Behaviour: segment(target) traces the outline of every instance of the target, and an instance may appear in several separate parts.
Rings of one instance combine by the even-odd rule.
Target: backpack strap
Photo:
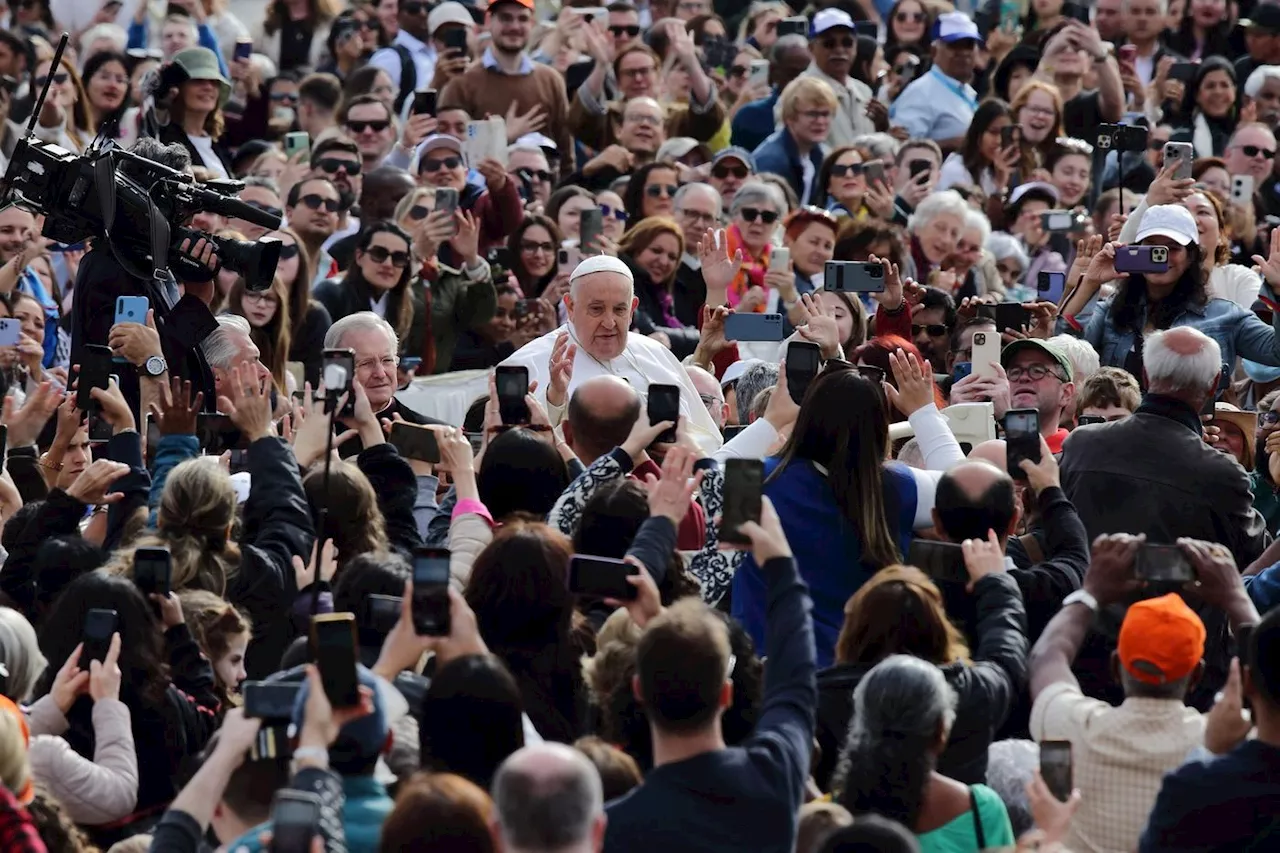
[[[395,101],[395,113],[399,115],[407,98],[415,92],[417,83],[416,74],[416,66],[409,48],[399,44],[392,44],[391,48],[397,53],[401,62],[401,68],[399,92]]]
[[[971,785],[969,788],[969,795],[971,810],[973,817],[974,827],[978,850],[984,850],[986,846],[985,834],[981,819],[974,789]]]

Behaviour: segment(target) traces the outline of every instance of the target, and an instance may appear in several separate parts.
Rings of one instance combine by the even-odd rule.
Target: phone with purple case
[[[1169,266],[1168,257],[1168,247],[1156,245],[1141,245],[1137,246],[1118,246],[1115,250],[1115,271],[1129,273],[1151,273],[1166,272]]]

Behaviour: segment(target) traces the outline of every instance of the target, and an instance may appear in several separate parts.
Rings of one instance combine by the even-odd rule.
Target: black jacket
[[[319,387],[323,360],[324,338],[332,322],[329,312],[323,304],[318,301],[312,300],[307,312],[300,322],[294,321],[291,338],[288,360],[303,363],[306,382],[310,382],[313,388]]]
[[[701,268],[695,269],[689,266],[682,261],[678,268],[673,290],[674,313],[681,323],[689,327],[697,328],[699,323],[701,308],[706,303],[707,291]]]
[[[1265,548],[1268,539],[1264,519],[1254,510],[1249,476],[1234,458],[1211,447],[1202,440],[1198,413],[1178,400],[1147,393],[1135,415],[1117,422],[1079,427],[1065,441],[1061,463],[1063,489],[1078,509],[1089,539],[1105,533],[1145,534],[1151,544],[1172,544],[1181,536],[1223,544],[1230,549],[1239,567],[1251,564]],[[1109,653],[1115,649],[1121,613],[1102,613],[1089,634],[1073,666],[1085,694],[1119,704],[1124,694],[1110,676]],[[1212,706],[1214,694],[1225,684],[1229,655],[1226,619],[1222,612],[1194,600],[1187,601],[1206,623],[1205,675],[1188,696],[1186,703],[1203,711]]]
[[[195,147],[186,133],[179,126],[172,124],[166,124],[161,127],[158,136],[159,141],[165,144],[180,144],[189,152],[193,166],[203,166],[207,168],[213,168],[212,164],[206,162],[200,153]],[[213,144],[214,153],[227,174],[234,177],[236,173],[228,149],[216,139]]]
[[[384,517],[388,538],[393,548],[407,558],[411,556],[414,549],[423,544],[413,511],[418,495],[417,478],[407,461],[400,456],[395,446],[387,442],[361,451],[355,462],[369,480],[377,496],[379,508]]]
[[[973,596],[977,617],[977,640],[972,664],[957,662],[940,667],[958,697],[956,716],[946,749],[939,758],[938,772],[967,784],[985,783],[988,748],[1018,694],[1026,689],[1028,642],[1026,632],[1026,616],[1018,586],[1008,574],[988,575],[975,585]],[[876,662],[836,664],[818,674],[818,722],[816,735],[823,753],[813,772],[815,780],[823,790],[828,790],[846,738],[852,713],[854,689]]]
[[[646,271],[639,267],[630,257],[623,255],[620,259],[624,261],[633,273],[635,294],[638,300],[638,305],[633,316],[633,330],[641,334],[648,335],[658,332],[666,334],[671,342],[671,351],[680,360],[692,354],[699,340],[699,333],[696,328],[686,327],[670,327],[665,325],[659,285],[655,284]]]

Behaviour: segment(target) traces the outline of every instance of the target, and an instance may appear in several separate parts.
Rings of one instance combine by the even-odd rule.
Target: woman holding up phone
[[[997,98],[983,101],[976,111],[967,131],[960,151],[949,154],[942,165],[936,190],[944,190],[958,184],[978,185],[989,196],[999,197],[1009,189],[1011,179],[1018,166],[1020,155],[1016,139],[1016,130],[1006,130],[1014,127],[1009,105]]]
[[[1237,355],[1266,365],[1280,366],[1280,311],[1275,312],[1270,327],[1253,313],[1225,299],[1211,298],[1208,289],[1209,274],[1203,261],[1197,218],[1182,205],[1166,204],[1151,207],[1143,215],[1134,238],[1136,247],[1159,247],[1157,251],[1167,256],[1167,268],[1138,273],[1117,272],[1117,253],[1126,253],[1130,245],[1106,243],[1092,258],[1082,280],[1059,317],[1059,331],[1080,334],[1097,350],[1102,365],[1121,367],[1142,378],[1142,339],[1148,330],[1162,330],[1178,326],[1190,326],[1213,338],[1220,346],[1222,362],[1234,366]],[[1075,315],[1106,284],[1114,284],[1113,296],[1086,316]],[[1273,240],[1270,258],[1256,260],[1273,274],[1280,274],[1280,240]],[[1139,258],[1143,266],[1160,267],[1159,263],[1145,256]]]

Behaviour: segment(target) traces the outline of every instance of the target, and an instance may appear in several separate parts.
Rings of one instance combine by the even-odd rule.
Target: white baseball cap
[[[1140,242],[1152,236],[1163,236],[1174,240],[1183,247],[1199,241],[1198,229],[1194,218],[1188,210],[1180,205],[1165,204],[1150,207],[1142,217],[1135,242]]]
[[[460,25],[468,29],[475,29],[475,21],[465,7],[461,3],[450,0],[433,8],[428,17],[428,32],[433,35],[442,25],[453,24]]]
[[[968,39],[976,41],[981,45],[985,43],[975,22],[962,12],[948,12],[939,15],[934,28],[934,38],[945,43],[949,43]]]
[[[811,30],[811,35],[816,36],[828,30],[835,28],[845,28],[855,32],[854,21],[847,12],[836,8],[827,8],[816,13],[812,19]]]

